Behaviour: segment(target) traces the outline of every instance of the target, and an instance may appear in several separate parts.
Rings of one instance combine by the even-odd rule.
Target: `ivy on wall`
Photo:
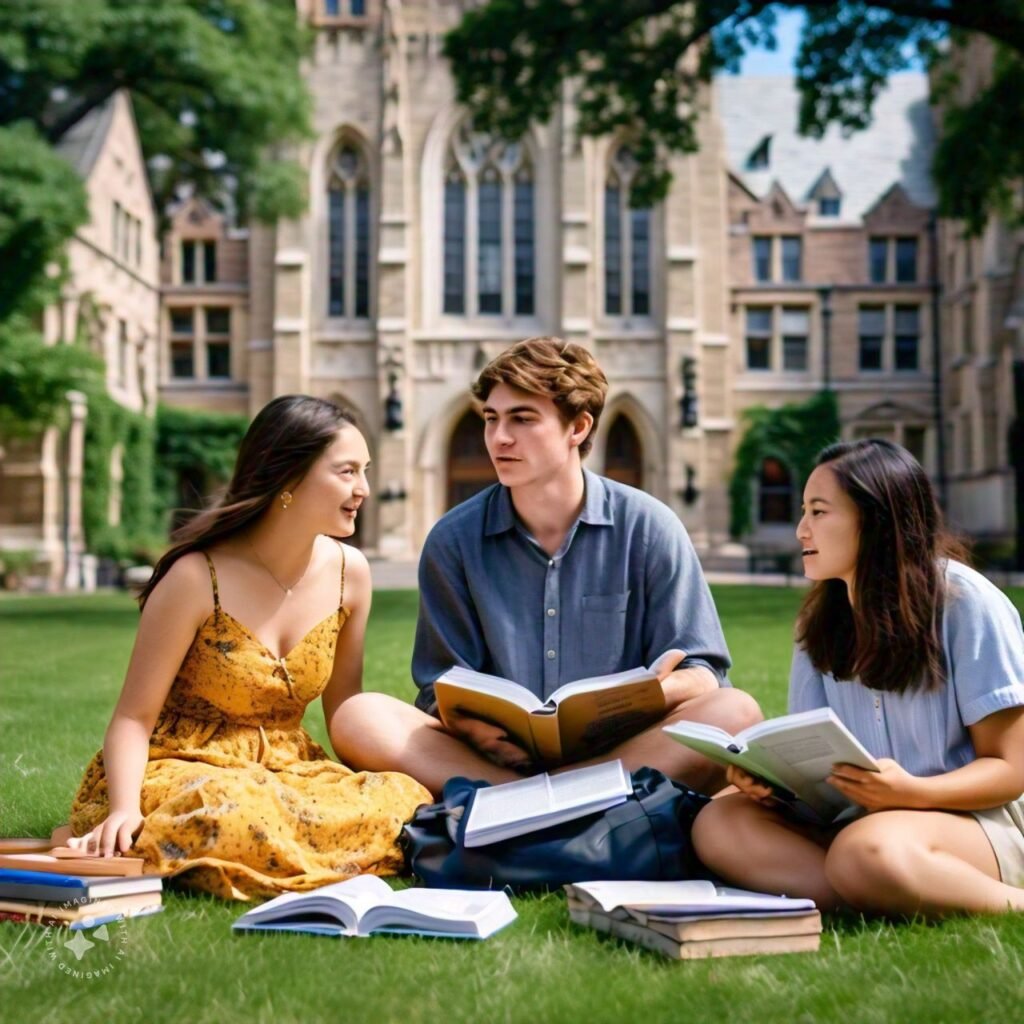
[[[247,416],[186,409],[160,405],[156,417],[156,468],[155,485],[161,505],[169,513],[183,505],[193,509],[201,507],[211,494],[228,481],[231,475],[241,441],[249,424]]]
[[[803,403],[792,403],[773,409],[762,406],[751,407],[743,413],[747,426],[737,450],[729,488],[731,509],[730,532],[735,539],[750,533],[753,527],[753,486],[765,458],[774,457],[782,461],[794,474],[796,487],[802,489],[813,468],[818,451],[839,439],[840,428],[837,399],[833,391],[823,391]]]

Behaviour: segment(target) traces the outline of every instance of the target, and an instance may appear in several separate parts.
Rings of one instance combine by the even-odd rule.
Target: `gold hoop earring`
[[[280,494],[281,506],[282,509],[287,509],[290,505],[293,499],[293,495],[290,491],[286,490]]]

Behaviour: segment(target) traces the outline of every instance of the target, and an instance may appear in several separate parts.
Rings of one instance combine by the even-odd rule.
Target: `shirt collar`
[[[585,499],[578,521],[597,526],[614,526],[614,518],[611,508],[610,496],[602,478],[584,467]],[[509,488],[499,484],[488,500],[485,513],[484,536],[492,536],[506,532],[514,528],[516,521]]]

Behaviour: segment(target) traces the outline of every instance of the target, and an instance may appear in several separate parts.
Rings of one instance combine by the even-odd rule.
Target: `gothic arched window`
[[[648,316],[651,311],[651,209],[633,209],[629,202],[630,187],[637,168],[636,162],[629,148],[622,146],[615,151],[609,167],[605,185],[604,204],[604,257],[605,313],[614,316]]]
[[[330,165],[328,179],[328,315],[332,317],[365,318],[369,317],[370,273],[370,186],[366,160],[358,148],[346,141],[336,151]]]
[[[473,130],[471,122],[465,122],[453,138],[446,160],[444,194],[444,236],[443,313],[464,315],[533,315],[535,307],[535,228],[534,173],[526,146],[497,139]]]
[[[626,415],[619,414],[612,422],[608,431],[605,450],[605,466],[604,475],[611,479],[638,488],[643,487],[643,454],[641,442],[635,427]]]

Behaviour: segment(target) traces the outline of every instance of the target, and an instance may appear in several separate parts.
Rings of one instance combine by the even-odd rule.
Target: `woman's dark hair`
[[[178,559],[192,551],[203,550],[243,530],[259,519],[281,492],[297,485],[324,451],[332,444],[341,428],[355,423],[352,416],[331,402],[304,395],[286,395],[272,400],[255,417],[242,440],[231,480],[217,505],[199,513],[172,534],[173,546],[159,559],[151,577],[139,595],[140,608],[144,606],[149,595]]]
[[[907,450],[886,440],[868,439],[831,445],[818,454],[817,466],[827,466],[859,510],[860,532],[852,604],[844,581],[836,579],[815,582],[803,603],[797,620],[796,640],[804,646],[815,668],[842,680],[857,679],[870,688],[901,693],[917,687],[934,688],[946,678],[946,668],[941,641],[941,617],[944,598],[944,558],[967,560],[962,544],[946,532],[932,486],[921,466]]]

